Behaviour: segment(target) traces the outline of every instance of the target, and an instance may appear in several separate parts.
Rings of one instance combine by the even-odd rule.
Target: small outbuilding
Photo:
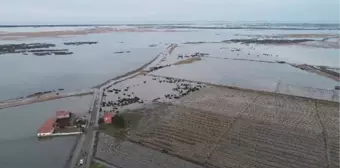
[[[111,112],[105,112],[104,115],[104,122],[105,124],[112,123],[112,119],[113,115]]]
[[[70,117],[70,111],[56,111],[56,115],[57,119],[68,118]]]

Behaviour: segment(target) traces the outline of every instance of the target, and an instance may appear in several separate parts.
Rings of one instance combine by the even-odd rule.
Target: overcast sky
[[[170,21],[261,21],[284,22],[339,22],[339,0],[0,0],[0,24],[76,24],[99,23],[120,23]]]

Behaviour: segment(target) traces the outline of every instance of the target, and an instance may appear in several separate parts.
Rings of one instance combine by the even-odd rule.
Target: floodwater
[[[24,96],[41,91],[46,91],[61,88],[68,90],[74,90],[86,88],[94,86],[114,77],[136,69],[152,59],[165,49],[166,45],[160,45],[156,47],[148,47],[153,42],[147,40],[148,38],[143,34],[133,33],[129,34],[119,33],[111,33],[109,34],[93,34],[85,36],[79,36],[60,38],[36,39],[24,41],[2,41],[2,43],[25,43],[43,42],[56,44],[58,49],[68,49],[75,54],[69,55],[60,55],[40,56],[16,54],[6,54],[0,56],[0,100]],[[99,41],[96,45],[66,46],[61,43],[69,41]],[[129,51],[131,53],[113,54],[120,51]],[[135,42],[135,38],[140,40]],[[146,39],[144,42],[142,39]]]
[[[277,61],[285,61],[289,63],[304,64],[323,66],[335,67],[339,67],[339,63],[340,59],[339,54],[340,54],[339,49],[325,48],[320,48],[310,47],[295,45],[269,45],[253,44],[247,45],[236,43],[206,43],[204,44],[186,44],[180,45],[174,52],[173,51],[175,62],[178,54],[185,55],[189,55],[195,53],[195,52],[208,53],[210,57],[228,58],[235,59],[248,59],[252,60]]]
[[[204,58],[200,61],[194,62],[194,63],[177,66],[172,66],[168,68],[164,68],[152,73],[156,75],[172,77],[217,84],[233,86],[244,88],[255,89],[269,91],[275,91],[279,83],[291,84],[293,85],[324,89],[333,89],[339,82],[311,73],[295,68],[287,64],[268,63],[260,62],[255,62],[239,60],[230,60],[211,58]]]
[[[76,141],[76,137],[73,136],[69,137],[61,137],[50,139],[38,140],[36,136],[38,130],[43,123],[49,118],[54,116],[57,110],[69,110],[79,115],[83,114],[85,115],[89,108],[93,98],[92,94],[87,96],[75,97],[60,99],[44,102],[0,110],[0,163],[1,167],[11,168],[30,167],[34,167],[41,168],[45,167],[52,168],[60,168],[64,166]]]
[[[137,68],[156,57],[161,52],[171,43],[176,43],[180,45],[169,59],[170,63],[177,62],[177,54],[182,53],[206,52],[215,57],[228,58],[241,58],[276,61],[274,60],[282,60],[289,62],[331,66],[339,67],[339,50],[335,49],[311,48],[300,46],[283,46],[251,45],[247,46],[239,44],[197,45],[185,45],[181,43],[201,41],[215,42],[242,37],[235,34],[266,34],[323,33],[327,34],[339,32],[332,30],[296,30],[292,31],[284,30],[234,30],[230,29],[218,30],[186,29],[174,29],[174,32],[116,32],[75,36],[69,36],[54,38],[35,38],[13,41],[0,41],[0,44],[38,43],[52,43],[57,45],[54,49],[68,49],[75,54],[70,55],[48,56],[39,56],[16,54],[10,54],[0,55],[0,100],[24,96],[37,92],[63,88],[67,91],[71,91],[91,87],[117,76]],[[56,110],[65,109],[81,113],[86,112],[92,97],[74,97],[0,110],[0,165],[7,168],[38,167],[61,168],[65,163],[71,149],[75,142],[76,137],[65,137],[42,141],[36,140],[36,132],[44,121],[55,114]],[[279,81],[291,84],[328,89],[332,89],[338,82],[294,68],[288,65],[229,60],[214,58],[206,58],[188,65],[173,66],[155,71],[154,74],[184,78],[195,80],[202,80],[213,83],[226,84],[240,87],[255,88],[265,90],[275,90]],[[99,44],[75,46],[65,46],[63,42],[78,42],[81,41],[97,41]],[[2,28],[0,31],[12,31],[16,32],[32,31],[33,28]],[[242,52],[232,52],[228,50],[221,50],[220,47],[243,48]],[[55,30],[59,28],[38,28],[33,31]],[[113,52],[130,51],[130,53],[117,54]],[[275,55],[271,57],[260,55],[264,53]],[[157,44],[157,47],[150,47],[151,44]],[[65,30],[71,28],[62,28],[59,30]]]
[[[15,41],[0,41],[1,44],[40,43],[51,43],[56,44],[56,49],[68,49],[75,54],[70,55],[46,56],[37,57],[39,56],[16,54],[6,54],[0,56],[0,100],[24,96],[35,92],[44,91],[61,88],[71,91],[91,87],[101,83],[109,79],[138,68],[155,57],[168,46],[164,44],[159,44],[155,47],[149,47],[149,45],[159,42],[154,37],[158,33],[119,33],[115,32],[107,34],[94,34],[83,36],[73,36],[58,38],[38,38]],[[46,120],[54,115],[56,110],[61,110],[65,109],[74,112],[83,113],[88,111],[89,107],[89,103],[92,97],[68,98],[0,110],[0,167],[14,168],[29,167],[33,167],[42,168],[46,167],[53,168],[60,168],[64,166],[72,148],[76,141],[76,137],[62,137],[49,140],[40,141],[36,138],[36,134],[39,128]],[[80,41],[98,41],[98,44],[91,45],[71,46],[66,46],[62,44],[65,42],[77,42]],[[120,51],[130,51],[130,53],[118,54],[113,54]]]
[[[318,48],[299,46],[274,46],[274,47],[262,45],[257,45],[255,50],[261,51],[272,54],[273,55],[278,55],[277,60],[280,60],[285,61],[290,63],[305,64],[321,66],[338,67],[339,67],[340,56],[338,55],[340,54],[339,49],[325,48]]]

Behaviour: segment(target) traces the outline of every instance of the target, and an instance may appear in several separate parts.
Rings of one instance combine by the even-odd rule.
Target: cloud
[[[109,0],[56,0],[52,1],[40,0],[1,0],[0,13],[0,24],[68,24],[72,23],[76,24],[97,23],[137,22],[150,21],[194,21],[198,20],[221,21],[267,21],[298,22],[339,22],[339,0],[236,0],[173,0],[169,1],[161,0],[125,0],[121,1]]]

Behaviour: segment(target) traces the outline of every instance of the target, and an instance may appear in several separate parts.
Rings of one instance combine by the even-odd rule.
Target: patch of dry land
[[[339,35],[335,34],[281,34],[278,36],[284,37],[299,38],[339,38]]]
[[[194,63],[192,62],[203,60],[199,57],[193,57],[195,58],[190,58],[183,60],[179,61],[173,64],[176,65],[187,64]]]
[[[229,167],[255,167],[302,168],[339,167],[339,103],[300,98],[286,95],[223,87],[207,86],[200,90],[166,103],[157,103],[147,109],[131,111],[142,115],[137,127],[128,129],[126,139],[122,141],[103,133],[99,134],[98,146],[95,157],[118,167],[216,167],[220,168]]]
[[[270,38],[288,37],[291,38],[338,38],[339,36],[339,34],[332,34],[322,33],[318,34],[310,33],[305,33],[301,34],[295,33],[297,34],[282,34],[270,35],[252,34],[234,34],[237,36],[244,36],[253,37]]]
[[[34,94],[30,96],[17,98],[13,99],[6,100],[4,101],[0,101],[0,109],[8,108],[12,107],[19,106],[36,103],[46,101],[57,99],[65,98],[68,97],[79,96],[88,95],[93,93],[93,90],[91,89],[86,89],[88,90],[84,90],[73,92],[53,92],[45,93],[34,95]]]
[[[310,47],[321,48],[328,48],[339,49],[340,39],[340,35],[338,34],[287,34],[267,35],[259,35],[241,34],[237,34],[234,36],[244,36],[254,38],[258,38],[265,39],[267,40],[262,40],[262,42],[270,42],[271,44],[280,45],[298,45]],[[293,40],[282,40],[286,38],[289,38]],[[258,42],[260,41],[256,40],[254,41]],[[241,41],[243,41],[242,38]],[[236,39],[239,40],[241,39]]]
[[[147,28],[129,27],[122,28],[112,27],[96,27],[94,28],[88,28],[73,30],[53,30],[49,31],[29,32],[1,32],[0,35],[0,40],[16,40],[30,38],[51,37],[58,37],[69,36],[80,35],[97,34],[115,32],[167,32],[172,32],[176,30],[171,30],[165,29],[159,30]]]

